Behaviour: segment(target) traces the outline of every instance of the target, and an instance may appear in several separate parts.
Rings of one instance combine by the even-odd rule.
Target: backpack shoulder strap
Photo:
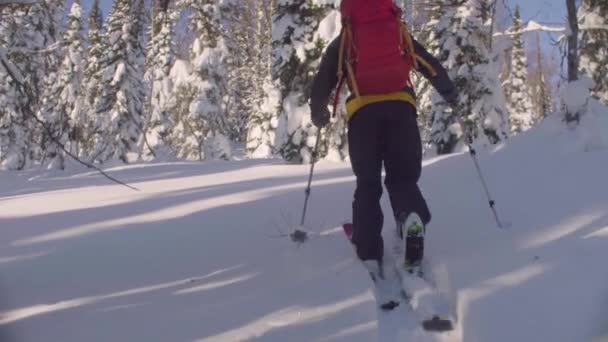
[[[346,76],[348,79],[348,83],[356,97],[360,97],[360,93],[357,85],[356,80],[352,66],[352,53],[353,49],[352,36],[352,28],[349,20],[346,17],[342,22],[342,26],[340,46],[338,57],[339,58],[337,75],[339,80],[344,79],[344,68],[346,68]]]
[[[437,72],[433,66],[427,61],[416,53],[412,37],[408,29],[406,24],[399,20],[401,29],[401,37],[400,39],[402,48],[405,48],[412,57],[415,70],[419,70],[420,64],[426,68],[434,78],[437,74]]]

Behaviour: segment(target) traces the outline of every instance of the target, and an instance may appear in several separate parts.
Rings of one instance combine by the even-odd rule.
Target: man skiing
[[[357,255],[369,269],[379,269],[381,275],[384,246],[382,237],[383,215],[380,204],[382,189],[381,173],[383,165],[386,172],[385,182],[397,226],[398,240],[401,246],[398,253],[404,253],[404,264],[406,268],[414,268],[420,265],[423,257],[425,225],[429,223],[432,215],[418,186],[422,165],[422,150],[420,134],[417,124],[416,99],[409,75],[411,70],[419,71],[449,104],[455,105],[458,96],[457,92],[444,67],[417,42],[413,39],[400,19],[402,12],[391,0],[343,0],[340,6],[343,26],[340,36],[328,46],[313,84],[310,103],[313,123],[321,129],[331,121],[328,106],[331,93],[339,82],[336,97],[343,81],[348,84],[351,94],[346,103],[348,127],[349,155],[356,182],[353,205],[353,230],[352,241],[355,246]]]

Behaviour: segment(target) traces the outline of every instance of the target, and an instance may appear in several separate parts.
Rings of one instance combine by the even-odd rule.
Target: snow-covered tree
[[[443,1],[435,0],[427,0],[421,4],[419,0],[417,6],[426,8],[426,12],[418,12],[420,16],[425,16],[427,20],[423,21],[419,29],[413,29],[411,32],[416,40],[424,46],[432,55],[437,56],[440,51],[439,41],[441,41],[441,36],[446,34],[446,31],[439,31],[435,29],[444,12],[445,5]],[[433,89],[429,81],[423,76],[413,71],[411,75],[417,98],[417,105],[418,121],[421,133],[421,140],[427,145],[430,139],[432,123],[433,119],[431,115],[433,96]],[[411,22],[418,22],[417,18],[413,18]]]
[[[42,91],[48,85],[47,80],[48,75],[57,71],[60,57],[59,52],[58,45],[61,39],[61,20],[63,16],[64,2],[61,0],[44,0],[31,6],[27,11],[27,15],[25,28],[28,41],[21,42],[29,51],[32,84],[35,91],[35,95],[39,97],[37,104],[42,98]]]
[[[534,121],[539,121],[545,118],[550,113],[554,111],[554,103],[553,92],[550,81],[551,75],[555,73],[557,69],[556,64],[551,63],[551,59],[544,55],[540,43],[540,38],[537,31],[536,38],[536,46],[531,55],[531,59],[534,60],[536,65],[528,71],[530,89],[534,110],[537,116],[535,117]]]
[[[256,64],[261,62],[258,55],[258,47],[256,43],[256,7],[262,6],[253,2],[233,1],[226,2],[222,12],[225,23],[223,30],[228,51],[226,62],[227,97],[224,104],[226,113],[230,139],[236,142],[242,142],[246,140],[247,124],[250,115],[255,110],[256,102],[255,96],[257,87],[262,85],[257,83],[255,70]]]
[[[595,81],[595,86],[592,92],[592,95],[608,106],[608,2],[604,0],[584,0],[578,12],[579,24],[579,28],[581,32],[580,51],[580,70]]]
[[[20,169],[25,166],[27,157],[27,142],[26,133],[28,129],[26,116],[22,109],[26,104],[26,100],[19,92],[17,82],[9,74],[7,67],[16,69],[21,74],[23,64],[19,65],[21,69],[16,65],[23,57],[12,53],[10,49],[18,45],[21,38],[20,23],[23,23],[26,10],[15,5],[11,5],[0,8],[0,18],[4,18],[0,23],[0,56],[2,60],[0,66],[0,168],[7,169]]]
[[[280,112],[280,120],[277,135],[279,140],[277,146],[284,159],[288,161],[297,163],[311,160],[311,153],[316,140],[317,129],[311,124],[309,107],[307,102],[310,92],[310,86],[324,49],[329,42],[322,38],[317,32],[321,22],[333,9],[333,5],[327,5],[328,1],[312,0],[278,0],[273,22],[273,71],[275,79],[279,82],[281,91]]]
[[[256,20],[256,33],[254,37],[254,57],[252,58],[254,77],[252,97],[254,101],[252,110],[249,116],[247,130],[247,152],[249,157],[256,158],[264,158],[269,157],[274,153],[275,143],[275,132],[278,126],[279,103],[281,95],[277,85],[272,79],[272,61],[271,57],[272,49],[272,18],[274,11],[274,0],[266,0],[256,4],[255,8]]]
[[[95,103],[98,118],[95,130],[95,150],[93,156],[94,160],[103,162],[112,158],[117,158],[128,163],[128,153],[136,152],[141,133],[143,121],[143,106],[145,98],[145,89],[143,81],[143,52],[142,32],[145,28],[138,10],[144,3],[140,0],[133,4],[131,0],[116,0],[107,21],[106,35],[108,44],[108,48],[103,55],[101,63],[102,82],[98,99]]]
[[[149,97],[148,106],[149,116],[147,133],[150,146],[155,150],[159,150],[165,148],[166,140],[174,125],[168,109],[168,103],[172,95],[173,89],[173,85],[170,76],[170,72],[174,62],[173,43],[173,28],[174,24],[167,10],[160,10],[155,13],[153,20],[153,27],[157,28],[158,32],[152,32],[152,36],[149,44],[146,66],[146,73],[145,78],[149,85]],[[155,153],[153,150],[148,153]]]
[[[455,151],[463,141],[464,133],[458,124],[456,116],[461,118],[470,137],[478,144],[495,144],[508,137],[507,115],[499,77],[499,67],[495,61],[490,60],[490,52],[487,45],[489,40],[486,36],[490,33],[484,28],[477,0],[449,0],[436,24],[436,38],[439,45],[437,56],[444,66],[448,68],[449,74],[460,93],[457,107],[455,111],[434,92],[431,111],[433,122],[430,145],[434,154],[446,154]]]
[[[39,115],[52,130],[54,139],[58,140],[61,144],[71,149],[71,153],[78,154],[78,142],[82,140],[84,132],[82,130],[85,124],[82,102],[83,61],[85,40],[83,34],[82,9],[80,5],[80,1],[76,0],[71,7],[67,20],[67,27],[61,45],[63,59],[57,72],[50,75],[48,81],[48,85],[44,92],[43,101]],[[48,161],[50,167],[64,169],[64,151],[53,142],[46,150]]]
[[[0,141],[0,167],[11,169],[21,169],[32,163],[40,161],[45,155],[44,149],[50,145],[48,136],[31,114],[37,112],[43,99],[43,91],[47,86],[48,77],[56,72],[58,57],[57,40],[58,42],[60,17],[63,4],[58,0],[47,0],[32,4],[11,4],[0,7],[0,49],[6,62],[10,63],[11,67],[23,77],[22,82],[28,88],[27,92],[22,91],[15,80],[5,70],[0,72],[1,81],[0,90],[0,130],[2,134]]]
[[[176,124],[171,135],[170,139],[181,144],[174,146],[178,156],[184,158],[202,160],[209,158],[229,159],[231,155],[231,148],[226,136],[229,131],[225,114],[224,102],[227,93],[226,78],[226,69],[227,47],[222,32],[222,4],[212,0],[197,0],[188,4],[190,14],[189,27],[196,36],[191,51],[191,60],[192,76],[187,85],[182,85],[176,88],[176,93],[185,92],[178,95],[182,100],[189,103],[173,103],[172,107],[183,109],[174,112],[174,120]],[[183,111],[185,107],[189,108],[187,112]]]
[[[104,54],[107,50],[108,45],[103,30],[103,15],[99,5],[99,0],[94,0],[88,19],[88,46],[86,54],[86,63],[84,71],[83,95],[84,99],[83,109],[86,113],[86,123],[83,129],[83,139],[81,145],[82,155],[86,156],[90,156],[94,153],[95,143],[93,138],[98,130],[100,119],[99,115],[96,111],[95,102],[97,100],[101,90],[103,76],[101,67]]]
[[[518,133],[526,130],[532,127],[534,119],[533,107],[528,86],[527,61],[523,44],[521,30],[522,26],[519,6],[517,6],[514,13],[513,31],[516,33],[512,36],[513,44],[511,51],[511,68],[509,76],[503,85],[508,107],[511,132]]]

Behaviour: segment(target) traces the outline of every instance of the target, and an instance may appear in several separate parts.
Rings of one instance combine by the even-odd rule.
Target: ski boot
[[[406,218],[404,214],[397,219],[397,231],[405,250],[403,259],[403,268],[410,274],[422,275],[421,266],[424,254],[424,237],[425,229],[424,224],[417,213],[411,213]]]

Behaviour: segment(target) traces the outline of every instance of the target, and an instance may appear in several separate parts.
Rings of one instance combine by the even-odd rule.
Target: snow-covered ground
[[[298,246],[285,236],[300,218],[308,166],[287,165],[277,160],[189,163],[162,163],[110,168],[111,174],[141,189],[141,193],[117,186],[89,171],[0,173],[0,341],[376,341],[608,341],[608,271],[605,265],[608,242],[608,150],[585,145],[584,136],[564,130],[561,124],[550,121],[490,151],[480,151],[479,157],[502,219],[511,223],[506,231],[497,228],[468,154],[458,154],[425,161],[422,184],[434,216],[428,231],[427,253],[433,261],[435,281],[454,298],[459,321],[455,332],[441,335],[423,334],[408,317],[377,312],[370,281],[337,226],[349,218],[354,179],[348,164],[322,162],[317,169],[306,225],[313,234],[308,242]],[[394,222],[387,214],[385,235],[389,239]],[[382,205],[388,215],[390,206],[385,195]]]

